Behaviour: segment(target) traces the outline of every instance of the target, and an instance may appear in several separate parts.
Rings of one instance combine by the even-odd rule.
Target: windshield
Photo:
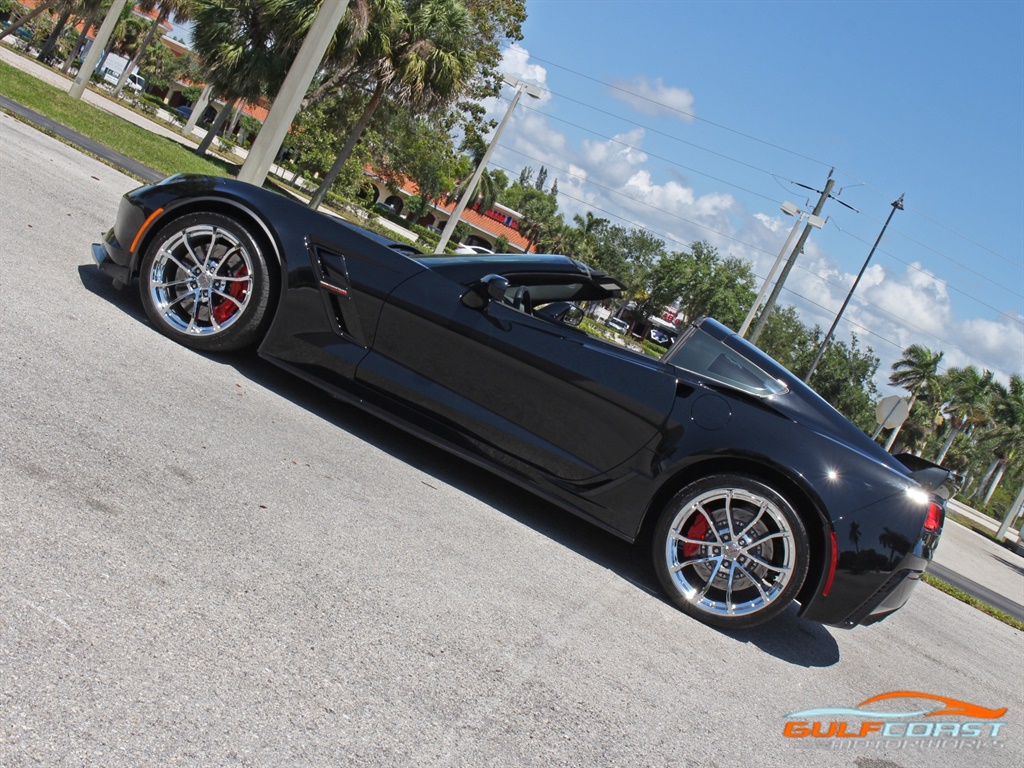
[[[691,327],[662,358],[664,362],[757,396],[766,397],[785,393],[789,390],[783,383],[774,378],[736,351],[697,327]]]

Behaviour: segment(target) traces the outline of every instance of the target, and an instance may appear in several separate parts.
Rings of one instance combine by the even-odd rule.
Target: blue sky
[[[945,353],[943,367],[970,364],[995,371],[1003,382],[1024,367],[1024,2],[996,2],[691,2],[684,0],[528,0],[524,39],[505,54],[505,72],[544,87],[542,99],[521,101],[490,163],[515,175],[522,166],[547,166],[560,191],[560,209],[568,216],[588,209],[621,225],[646,227],[679,251],[698,238],[753,262],[757,275],[766,276],[793,223],[778,210],[785,199],[809,211],[819,195],[792,182],[820,189],[834,166],[835,193],[859,214],[831,201],[825,205],[826,228],[814,232],[780,299],[797,306],[805,323],[828,327],[899,194],[905,194],[906,210],[895,215],[836,334],[846,340],[852,331],[881,358],[880,386],[903,348],[915,342]],[[495,118],[504,113],[512,90],[489,106]]]

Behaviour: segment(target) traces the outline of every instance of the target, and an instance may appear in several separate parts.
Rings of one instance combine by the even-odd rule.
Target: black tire
[[[806,578],[809,561],[809,538],[802,519],[786,499],[760,480],[741,474],[719,474],[693,482],[677,493],[662,511],[656,525],[652,547],[653,563],[658,579],[672,602],[688,615],[715,627],[738,629],[755,626],[776,617],[792,603]]]
[[[140,265],[140,293],[146,314],[161,333],[186,346],[206,352],[234,351],[250,346],[262,337],[270,318],[273,277],[260,244],[239,221],[218,213],[193,213],[177,218],[161,228],[148,246]]]

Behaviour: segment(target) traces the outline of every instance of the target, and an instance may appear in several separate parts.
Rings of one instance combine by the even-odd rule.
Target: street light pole
[[[876,240],[873,245],[831,326],[823,340],[809,370],[804,379],[805,383],[809,381],[816,368],[823,356],[825,350],[834,332],[866,269],[896,210],[904,210],[903,197],[902,195],[891,204],[892,208]]]
[[[524,91],[533,98],[540,98],[540,89],[536,86],[517,80],[507,81],[511,85],[516,86],[516,92],[501,122],[497,128],[462,197],[458,202],[450,217],[446,223],[435,251],[436,254],[443,254],[446,247],[469,202],[471,196],[475,191],[493,150],[496,146],[502,132],[511,116],[514,109]]]
[[[322,4],[278,93],[263,126],[259,132],[245,161],[238,174],[238,179],[258,186],[263,183],[287,133],[310,84],[321,64],[325,53],[348,6],[348,0]]]

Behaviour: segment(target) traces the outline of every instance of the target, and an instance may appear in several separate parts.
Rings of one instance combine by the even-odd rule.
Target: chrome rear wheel
[[[654,544],[655,570],[673,602],[687,613],[707,623],[724,627],[751,627],[776,616],[792,602],[803,583],[808,567],[808,535],[800,517],[785,499],[760,481],[741,475],[718,475],[693,483],[678,493],[662,513]]]

